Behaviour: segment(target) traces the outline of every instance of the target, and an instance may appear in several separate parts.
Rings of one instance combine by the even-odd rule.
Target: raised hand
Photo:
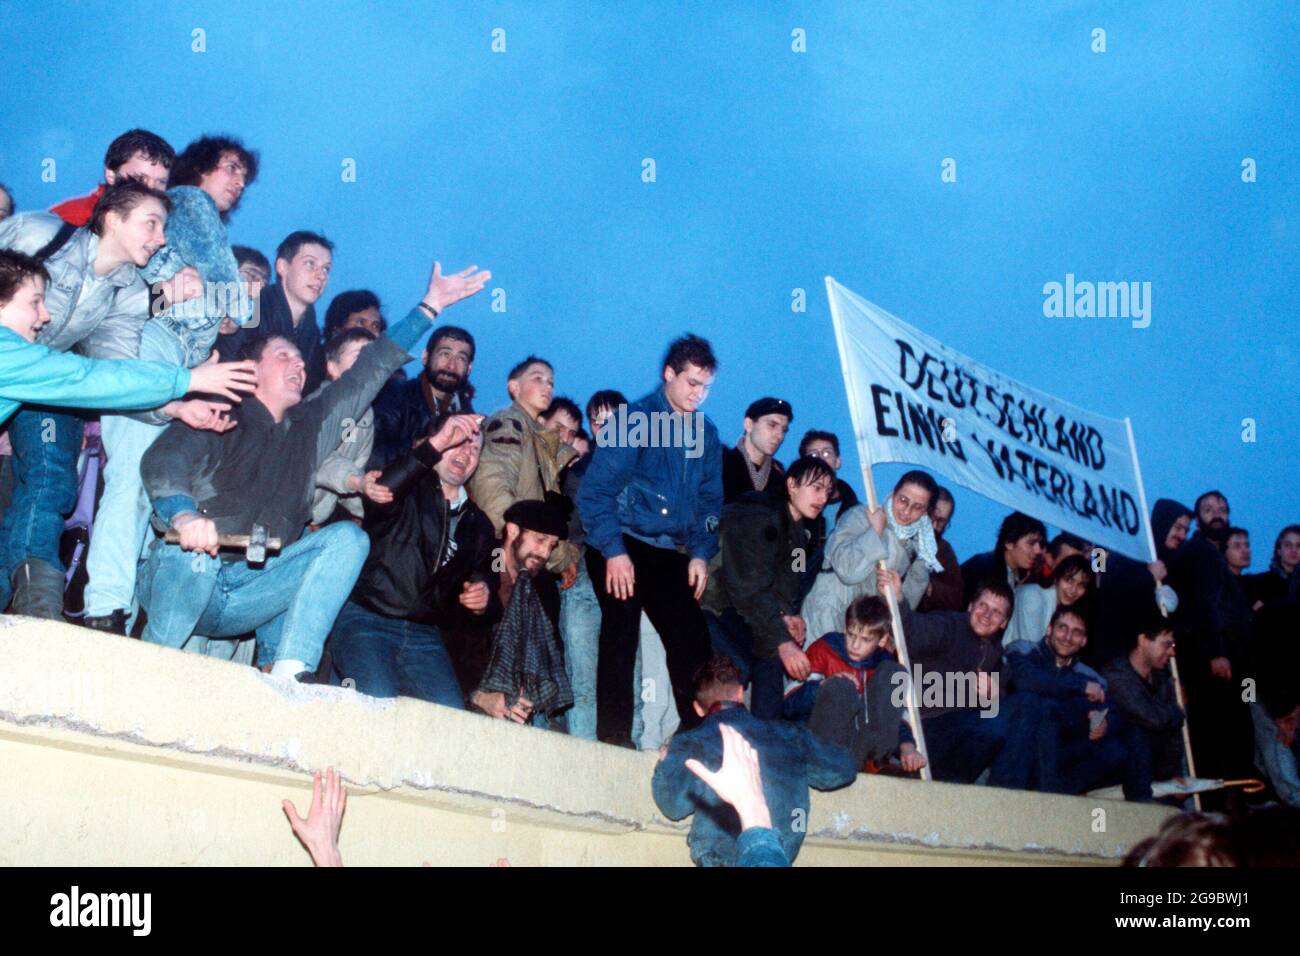
[[[287,799],[282,802],[282,807],[294,833],[308,851],[316,866],[343,866],[338,846],[338,837],[346,804],[347,790],[341,785],[341,779],[332,767],[327,769],[323,794],[321,775],[318,770],[313,777],[312,798],[306,819],[299,817],[293,803]]]
[[[189,392],[194,392],[219,395],[237,402],[241,402],[240,392],[253,392],[257,384],[256,362],[246,360],[219,364],[215,351],[207,361],[190,370]]]
[[[479,292],[491,277],[491,272],[477,272],[477,266],[473,265],[457,273],[447,276],[442,275],[439,261],[435,261],[423,302],[439,313],[447,307]]]
[[[457,446],[471,440],[478,433],[484,416],[476,414],[456,414],[448,417],[431,440],[433,445],[440,453],[444,453]]]

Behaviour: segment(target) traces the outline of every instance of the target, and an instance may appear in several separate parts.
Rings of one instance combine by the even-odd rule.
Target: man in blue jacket
[[[1043,703],[1036,771],[1039,791],[1077,794],[1123,781],[1130,799],[1137,790],[1136,782],[1126,778],[1126,750],[1119,736],[1120,716],[1111,712],[1107,700],[1107,682],[1078,658],[1088,639],[1088,621],[1075,607],[1061,605],[1054,612],[1041,642],[1015,641],[1005,651],[1011,695],[1035,694]]]
[[[688,334],[671,343],[662,365],[663,386],[629,406],[620,406],[597,435],[597,445],[579,493],[578,506],[587,535],[589,572],[602,612],[597,682],[597,737],[603,741],[632,747],[633,676],[643,608],[663,641],[674,696],[683,728],[689,729],[700,721],[692,707],[692,675],[710,657],[708,629],[699,602],[708,581],[708,562],[718,551],[717,525],[723,502],[721,448],[716,427],[698,409],[713,383],[717,361],[707,340]]]
[[[738,864],[738,839],[745,829],[736,809],[691,768],[702,763],[707,770],[720,764],[724,754],[724,726],[739,731],[757,752],[763,793],[770,812],[770,825],[775,831],[787,859],[792,862],[799,852],[807,826],[810,785],[821,790],[838,789],[856,779],[856,764],[848,749],[821,742],[805,726],[787,721],[758,719],[745,708],[739,672],[728,657],[714,656],[698,672],[692,704],[695,714],[704,721],[692,730],[677,733],[663,751],[652,780],[652,793],[660,812],[673,821],[694,813],[688,841],[693,861],[700,866],[733,866]]]

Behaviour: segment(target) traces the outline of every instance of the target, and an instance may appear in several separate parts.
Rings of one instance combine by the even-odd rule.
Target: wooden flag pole
[[[890,614],[892,635],[899,662],[905,672],[907,693],[906,698],[909,719],[918,752],[925,756],[927,761],[920,771],[922,780],[932,780],[932,773],[917,701],[915,685],[898,603],[898,598],[893,589],[886,587],[884,594]],[[869,509],[875,510],[879,505],[870,465],[864,464],[863,469]],[[878,562],[878,568],[887,570],[887,563],[883,559]]]
[[[1159,560],[1150,523],[1146,497],[1130,418],[1124,417],[1125,425],[1136,478],[1143,521],[1146,528],[1151,561]],[[1185,712],[1181,730],[1189,777],[1196,778],[1196,773],[1188,723],[1186,700],[1175,657],[1170,657],[1171,680],[1173,684],[1176,700]],[[1168,619],[1168,613],[1159,599],[1159,583],[1155,595],[1156,603],[1163,617]],[[1193,802],[1196,810],[1201,812],[1202,806],[1199,793],[1193,793]]]
[[[848,393],[850,414],[860,455],[869,508],[873,510],[879,505],[871,469],[871,462],[854,398],[857,391],[847,353],[847,344],[843,331],[833,288],[833,277],[825,276],[825,284],[845,383]],[[922,780],[928,781],[933,778],[917,701],[910,663],[896,595],[892,589],[886,588],[884,594],[890,613],[893,642],[906,676],[906,695],[908,716],[918,752],[927,758],[920,772]],[[886,562],[881,560],[878,567],[887,568]]]

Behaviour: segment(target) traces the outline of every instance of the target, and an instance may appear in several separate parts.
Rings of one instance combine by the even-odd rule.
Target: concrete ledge
[[[341,843],[345,862],[361,865],[484,864],[506,857],[513,865],[686,865],[688,821],[672,823],[659,816],[648,789],[655,755],[608,747],[407,699],[375,700],[348,690],[285,684],[249,668],[56,623],[0,616],[0,760],[7,771],[0,776],[0,865],[302,865],[309,862],[278,809],[285,796],[305,810],[312,771],[333,765],[351,788]],[[1154,832],[1170,811],[1149,806],[865,776],[843,791],[815,795],[800,865],[941,865],[1114,864],[1133,843]]]

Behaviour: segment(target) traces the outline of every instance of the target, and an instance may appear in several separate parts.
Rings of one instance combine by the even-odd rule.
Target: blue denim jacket
[[[779,720],[763,720],[752,715],[742,704],[726,704],[695,728],[673,735],[666,758],[657,765],[652,782],[653,796],[661,812],[672,821],[694,814],[688,841],[694,862],[708,866],[732,866],[738,863],[737,840],[742,830],[736,811],[684,765],[692,756],[716,771],[722,760],[721,723],[733,724],[757,751],[765,794],[775,830],[788,860],[793,862],[801,846],[808,825],[809,785],[821,790],[837,789],[856,779],[856,768],[850,751],[821,742],[801,725]]]
[[[673,414],[661,387],[612,416],[596,444],[576,502],[589,542],[607,558],[624,555],[623,533],[663,549],[684,549],[692,558],[711,559],[719,550],[717,527],[723,504],[721,445],[715,425],[700,413],[697,420],[703,422],[703,435],[695,434],[701,453],[692,458],[685,447],[648,447],[644,444],[624,443],[619,433],[620,415],[632,420]]]

